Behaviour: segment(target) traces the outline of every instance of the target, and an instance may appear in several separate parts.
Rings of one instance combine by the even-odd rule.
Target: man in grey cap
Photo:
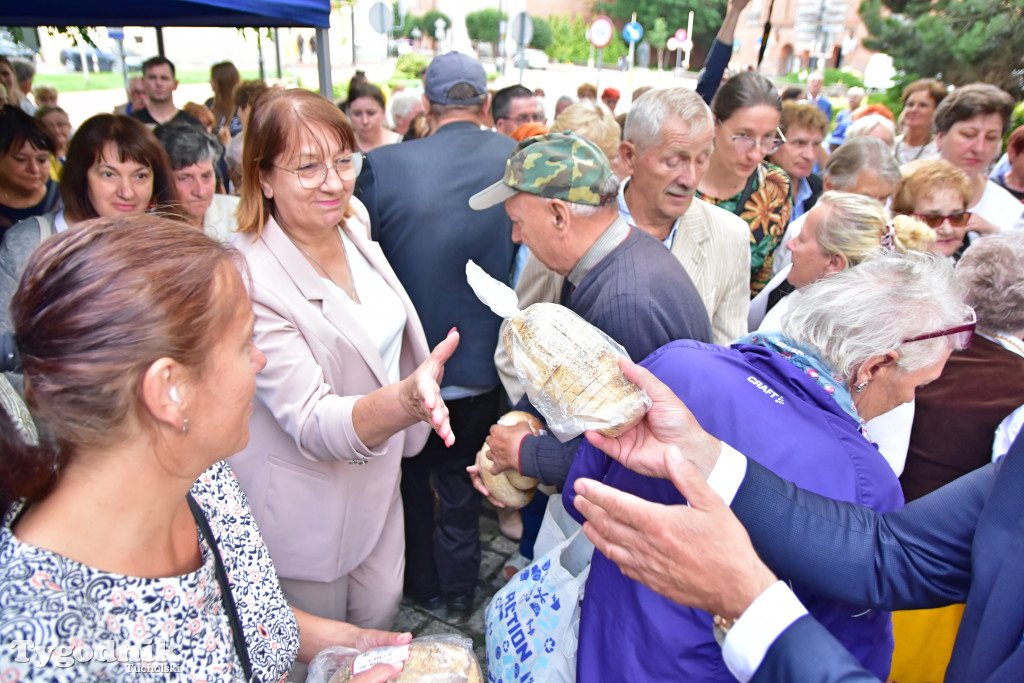
[[[469,208],[468,198],[499,179],[516,141],[480,127],[490,103],[483,65],[462,53],[450,52],[434,58],[425,73],[424,101],[434,132],[430,137],[377,148],[368,154],[355,191],[369,212],[372,232],[414,304],[431,346],[442,340],[453,326],[459,329],[463,342],[446,365],[442,391],[457,441],[449,450],[435,434],[416,457],[402,459],[402,491],[406,524],[406,596],[432,610],[446,601],[450,613],[461,616],[471,612],[481,555],[478,533],[480,501],[466,470],[501,410],[502,392],[492,359],[501,320],[477,299],[465,280],[465,262],[471,258],[494,278],[507,282],[516,248],[511,239],[511,224],[501,205],[480,213]]]
[[[632,228],[618,213],[618,182],[604,153],[594,143],[573,133],[553,133],[522,140],[508,161],[504,178],[470,199],[470,206],[481,211],[502,203],[513,222],[513,239],[526,245],[541,263],[565,278],[560,302],[623,346],[632,359],[638,361],[673,340],[690,339],[710,343],[713,337],[708,316],[698,293],[682,265],[658,240],[642,230]],[[562,486],[582,437],[562,443],[553,435],[533,436],[525,424],[511,426],[493,425],[487,440],[496,471],[515,468],[524,475],[539,478],[543,483]],[[526,397],[516,407],[535,412]]]

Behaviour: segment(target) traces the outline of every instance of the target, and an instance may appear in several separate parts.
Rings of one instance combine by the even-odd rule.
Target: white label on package
[[[411,645],[405,645],[403,646],[393,646],[375,649],[358,655],[353,662],[352,669],[352,674],[358,674],[367,670],[378,664],[383,663],[393,665],[405,662],[409,658]]]

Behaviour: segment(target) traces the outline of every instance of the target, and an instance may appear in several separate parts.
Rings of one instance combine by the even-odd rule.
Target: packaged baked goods
[[[389,680],[393,683],[483,683],[480,667],[473,652],[473,642],[468,638],[455,634],[437,634],[413,639],[409,645],[374,648],[361,653],[350,648],[336,647],[329,648],[316,655],[310,664],[307,683],[348,683],[352,677],[380,663],[403,664],[402,672]]]
[[[534,497],[539,480],[535,478],[525,476],[514,470],[506,470],[497,474],[490,472],[493,462],[489,456],[490,447],[485,442],[477,456],[483,482],[494,497],[509,508],[518,509],[529,503]],[[544,432],[542,422],[531,414],[524,411],[511,411],[499,417],[498,424],[509,426],[525,421],[535,436]]]
[[[646,393],[626,378],[618,367],[619,358],[628,356],[621,345],[566,307],[550,303],[537,303],[520,312],[515,291],[490,277],[470,260],[467,264],[467,279],[477,296],[497,314],[508,320],[503,340],[516,374],[532,404],[544,415],[549,430],[564,442],[590,429],[611,436],[621,433],[641,420],[652,404]]]

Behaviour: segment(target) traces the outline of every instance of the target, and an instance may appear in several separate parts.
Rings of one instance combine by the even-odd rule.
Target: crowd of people
[[[542,95],[519,84],[491,92],[481,62],[454,51],[433,58],[419,88],[389,93],[357,72],[339,103],[302,89],[244,81],[230,61],[212,66],[210,100],[177,107],[175,65],[162,56],[147,60],[118,111],[90,116],[76,130],[55,100],[30,111],[11,63],[0,57],[0,290],[0,670],[18,680],[165,680],[169,672],[199,680],[304,680],[309,659],[331,644],[364,649],[409,643],[412,634],[390,632],[402,602],[464,620],[478,602],[481,504],[489,498],[520,550],[504,569],[508,579],[537,557],[533,543],[552,506],[562,506],[595,544],[572,661],[580,681],[1013,680],[1023,661],[1024,603],[1018,596],[1024,406],[1024,129],[1010,130],[1013,98],[993,85],[918,80],[905,88],[899,117],[870,103],[862,90],[829,91],[819,73],[800,92],[784,93],[755,70],[723,78],[743,0],[732,0],[697,87],[638,88],[624,113],[619,90],[583,84],[548,116]],[[504,350],[502,321],[477,299],[464,276],[467,259],[517,291],[520,306],[559,302],[623,346],[622,369],[654,402],[644,421],[615,438],[591,432],[568,441],[497,420],[510,408],[541,414],[526,395]],[[546,493],[514,512],[489,495],[477,454],[486,442],[494,473],[508,470],[540,480]],[[387,681],[402,667],[381,662],[351,681]]]

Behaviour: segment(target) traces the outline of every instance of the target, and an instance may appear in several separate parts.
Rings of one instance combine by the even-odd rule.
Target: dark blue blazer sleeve
[[[696,91],[704,100],[709,105],[720,84],[732,53],[732,45],[719,41],[716,37],[705,60],[705,66],[698,80]]]
[[[879,679],[864,669],[858,661],[823,627],[810,616],[805,616],[795,622],[774,642],[750,683],[788,682],[815,683],[856,683],[877,682]]]
[[[971,583],[971,548],[980,515],[996,477],[996,465],[984,467],[897,511],[882,515],[862,506],[835,501],[799,489],[748,459],[748,473],[731,506],[746,528],[762,559],[781,577],[796,581],[825,596],[855,605],[890,611],[936,607],[965,601]]]

